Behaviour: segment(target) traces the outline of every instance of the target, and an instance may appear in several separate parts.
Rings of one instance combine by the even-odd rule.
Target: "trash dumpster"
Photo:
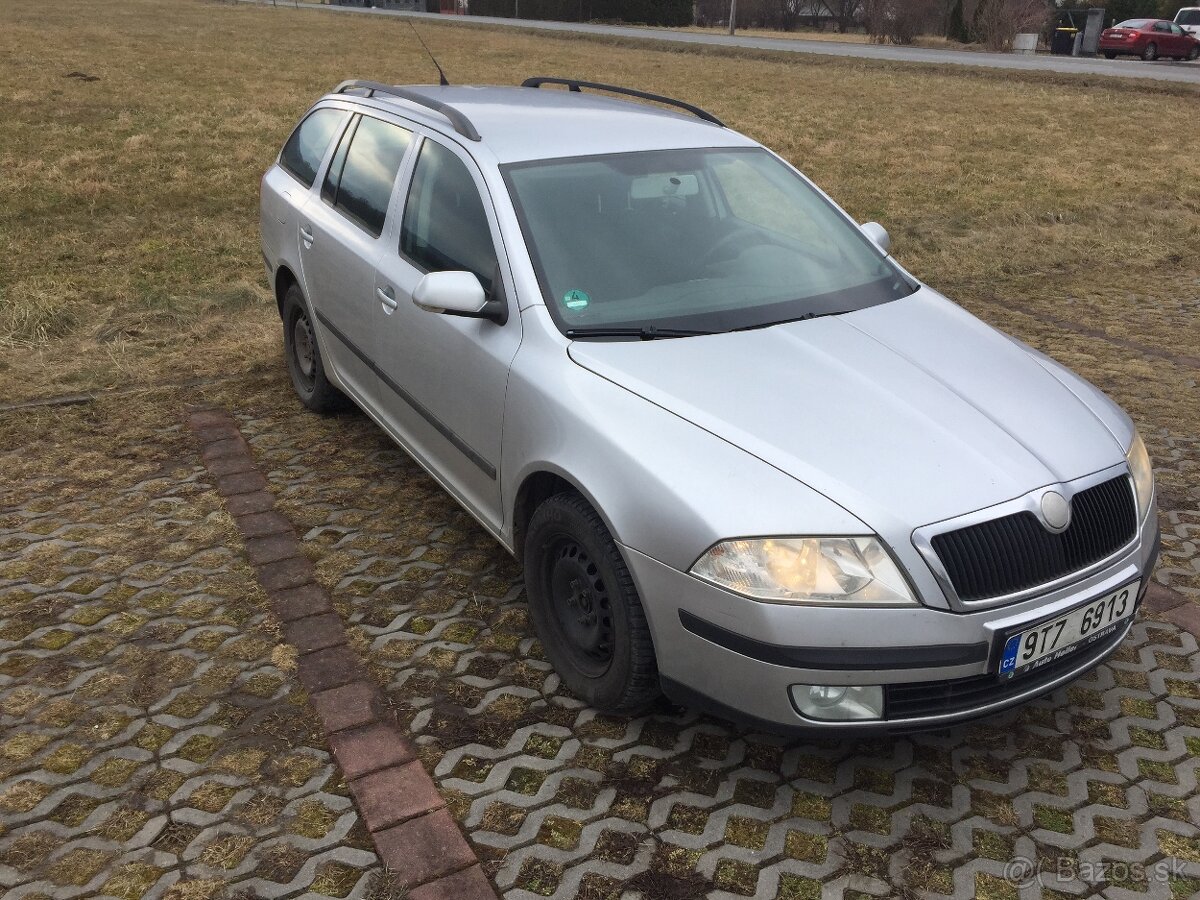
[[[1072,27],[1060,27],[1054,30],[1051,36],[1050,47],[1051,54],[1069,56],[1073,54],[1076,39],[1079,29]]]

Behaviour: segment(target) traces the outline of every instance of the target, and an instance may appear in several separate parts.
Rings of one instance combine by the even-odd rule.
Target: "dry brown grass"
[[[262,279],[257,233],[257,181],[296,119],[313,99],[346,76],[427,83],[432,70],[404,21],[188,0],[66,0],[52,4],[4,4],[0,14],[0,355],[0,400],[213,375],[259,372],[277,364],[277,322]],[[1200,136],[1195,91],[1108,79],[1030,78],[859,61],[645,47],[573,37],[427,24],[422,33],[456,81],[513,83],[534,72],[619,81],[695,100],[795,161],[859,219],[879,219],[893,232],[898,258],[920,276],[991,320],[1038,341],[1042,326],[1004,309],[1007,299],[1198,356],[1196,246],[1200,237],[1200,181],[1191,148]],[[94,81],[63,77],[72,71],[98,76]]]

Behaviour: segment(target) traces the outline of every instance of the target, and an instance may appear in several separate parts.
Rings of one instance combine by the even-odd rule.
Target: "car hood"
[[[908,298],[843,315],[717,335],[643,342],[573,342],[568,351],[575,362],[791,475],[836,502],[880,533],[895,534],[992,505],[1048,484],[1068,481],[1124,461],[1124,451],[1112,429],[1113,407],[1097,392],[1071,389],[1031,352],[926,287]],[[747,498],[747,502],[769,502],[769,498]]]

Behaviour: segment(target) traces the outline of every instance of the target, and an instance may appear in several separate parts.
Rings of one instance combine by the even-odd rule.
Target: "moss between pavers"
[[[784,853],[793,859],[821,864],[827,857],[827,841],[824,836],[795,830],[789,830],[785,838]]]
[[[972,834],[972,841],[974,850],[979,856],[989,859],[1001,861],[1007,861],[1013,858],[1015,843],[1013,838],[990,830],[982,829],[973,829]]]
[[[598,838],[592,856],[597,859],[621,865],[628,865],[632,863],[636,856],[640,842],[638,835],[620,831],[610,830],[604,830]]]
[[[1139,773],[1146,778],[1158,782],[1168,784],[1178,784],[1178,778],[1171,763],[1141,758],[1137,760]]]
[[[164,873],[164,870],[142,863],[131,863],[119,866],[101,887],[102,893],[115,896],[124,900],[138,900],[155,885]]]
[[[537,833],[537,842],[563,850],[574,850],[578,845],[583,828],[583,824],[574,820],[552,815],[547,815]]]
[[[1200,863],[1200,837],[1193,835],[1189,837],[1163,830],[1156,830],[1156,836],[1161,850],[1168,855],[1193,862]]]
[[[713,878],[714,885],[718,888],[736,894],[744,896],[753,896],[757,888],[759,868],[751,864],[736,860],[722,858],[717,863]]]
[[[816,880],[784,872],[780,879],[776,900],[820,900],[822,892],[821,883]]]
[[[523,863],[515,881],[515,886],[541,896],[551,896],[557,889],[563,871],[562,867],[541,859],[529,857]]]
[[[77,848],[69,851],[52,865],[47,872],[49,878],[56,884],[64,886],[70,885],[80,887],[86,884],[99,873],[115,854],[86,848]]]
[[[770,829],[770,823],[739,816],[731,816],[727,821],[724,836],[727,843],[753,850],[760,851],[764,848]]]
[[[362,870],[337,862],[330,862],[317,867],[316,876],[310,888],[312,892],[326,896],[340,898],[348,897],[364,874]]]
[[[673,805],[667,818],[666,827],[692,834],[698,835],[704,832],[708,819],[709,814],[708,810],[680,803]]]
[[[1033,810],[1034,823],[1037,827],[1065,834],[1074,833],[1074,824],[1072,815],[1070,811],[1042,805],[1034,805]]]
[[[228,803],[237,792],[238,788],[213,781],[202,783],[188,798],[188,803],[194,807],[205,812],[214,813],[220,812]]]
[[[886,809],[860,804],[856,804],[851,807],[849,818],[851,828],[859,829],[883,835],[889,835],[891,831],[891,815]]]
[[[89,779],[97,784],[107,787],[119,787],[127,782],[142,764],[132,760],[121,758],[111,758],[92,771]]]

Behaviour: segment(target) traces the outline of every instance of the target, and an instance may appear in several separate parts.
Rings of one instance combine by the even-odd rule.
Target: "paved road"
[[[738,36],[634,27],[477,16],[459,17],[381,9],[301,4],[345,13],[423,18],[465,25],[484,25],[600,35],[711,46],[731,47],[938,65],[961,65],[1024,71],[1046,71],[1059,73],[1112,76],[1200,84],[1200,63],[1161,61],[1151,63],[1128,59],[1078,58],[1042,55],[1031,56],[997,53],[917,48],[834,41]]]

